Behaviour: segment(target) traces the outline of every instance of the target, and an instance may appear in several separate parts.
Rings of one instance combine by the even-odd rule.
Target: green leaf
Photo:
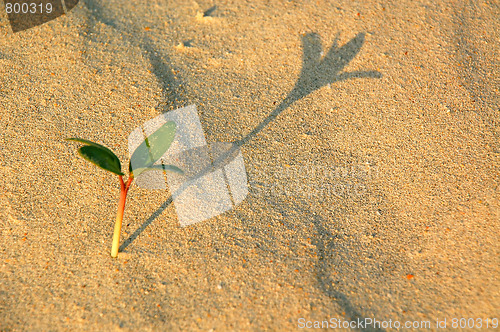
[[[140,144],[133,153],[131,157],[131,168],[134,173],[137,176],[147,168],[152,168],[156,169],[156,167],[152,167],[169,148],[175,137],[176,125],[172,120],[163,125]],[[161,170],[161,165],[159,165]]]
[[[155,170],[164,171],[168,171],[180,174],[184,174],[184,172],[179,168],[173,165],[152,165],[147,167],[135,169],[134,171],[134,175],[137,176],[142,173],[149,171]]]
[[[86,145],[78,149],[78,153],[85,159],[91,162],[97,166],[103,169],[118,175],[124,175],[121,171],[121,165],[119,160],[117,156],[112,152],[108,149],[101,146],[91,145]]]
[[[66,141],[75,141],[80,143],[87,144],[87,146],[84,146],[78,149],[78,153],[85,159],[93,163],[99,167],[105,170],[109,171],[118,175],[124,175],[121,171],[121,164],[118,157],[108,148],[102,145],[85,139],[77,138],[67,138]]]
[[[162,169],[166,171],[169,171],[180,174],[184,174],[184,171],[183,171],[179,168],[177,166],[171,165],[162,165]]]
[[[110,149],[102,145],[85,139],[78,138],[74,137],[76,138],[67,138],[64,140],[70,141],[74,141],[97,147],[99,147],[105,150],[111,154],[116,156]]]

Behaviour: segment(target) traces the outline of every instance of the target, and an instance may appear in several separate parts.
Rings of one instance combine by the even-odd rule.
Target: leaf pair
[[[141,173],[150,170],[168,170],[180,173],[184,173],[180,169],[172,165],[154,165],[169,148],[175,136],[176,126],[175,122],[169,121],[163,125],[156,131],[144,140],[137,148],[132,155],[130,162],[129,169],[136,177]],[[104,146],[85,139],[77,138],[68,138],[67,141],[75,141],[86,145],[79,148],[78,151],[79,155],[99,167],[105,170],[121,176],[125,174],[121,170],[121,164],[119,159],[111,150]]]
[[[175,136],[176,125],[172,120],[163,125],[147,138],[136,148],[131,157],[130,164],[130,168],[136,177],[140,174],[148,170],[167,170],[179,173],[184,173],[178,167],[171,165],[154,165],[163,155],[169,148]]]

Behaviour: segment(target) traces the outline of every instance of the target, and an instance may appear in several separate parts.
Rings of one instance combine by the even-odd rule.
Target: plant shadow
[[[324,86],[352,78],[382,78],[381,72],[376,71],[365,71],[341,72],[348,63],[359,53],[365,40],[365,33],[360,33],[340,48],[338,46],[339,33],[336,37],[333,44],[324,56],[323,48],[318,33],[308,33],[302,37],[303,54],[302,57],[302,68],[298,79],[293,88],[278,106],[258,125],[248,134],[236,143],[239,147],[252,139],[280,114],[292,104]]]
[[[360,33],[341,47],[338,46],[338,33],[330,49],[324,54],[319,34],[310,33],[302,36],[302,68],[298,79],[290,92],[276,108],[251,131],[233,144],[233,149],[229,151],[227,155],[220,157],[223,163],[228,161],[227,156],[250,141],[296,101],[301,99],[324,86],[349,79],[360,78],[382,78],[382,74],[377,71],[363,71],[343,72],[343,70],[361,50],[365,40],[365,33]],[[310,219],[317,235],[313,243],[317,247],[318,259],[315,266],[316,272],[317,285],[322,292],[336,301],[350,319],[362,318],[362,314],[344,293],[340,291],[336,285],[336,281],[329,272],[334,264],[332,253],[338,249],[338,238],[326,226],[328,221],[310,212],[307,208],[307,202],[303,202],[294,208],[314,217]],[[172,69],[168,64],[168,58],[164,55],[159,55],[155,50],[154,43],[149,37],[145,36],[138,45],[151,65],[153,73],[162,89],[163,99],[175,108],[187,105],[186,95],[181,83],[172,73]],[[173,200],[171,195],[124,241],[118,251],[123,251],[140,236],[145,229],[151,224],[169,207]],[[117,28],[115,19],[105,16],[106,11],[97,2],[90,0],[84,0],[85,5],[91,9],[88,24],[89,30],[98,22]],[[274,203],[283,206],[287,206],[287,202],[276,199]],[[137,44],[134,40],[130,39],[130,43]],[[91,32],[87,36],[94,36]]]
[[[240,140],[233,142],[233,147],[220,157],[219,161],[214,161],[215,167],[220,166],[221,162],[227,163],[231,160],[230,156],[234,156],[236,150],[251,140],[259,133],[270,123],[276,119],[281,113],[295,102],[326,85],[353,78],[380,78],[383,76],[377,71],[365,71],[341,72],[344,68],[360,51],[365,41],[365,33],[359,33],[342,47],[338,47],[339,33],[328,51],[323,57],[323,49],[319,35],[315,33],[308,33],[302,37],[303,54],[302,59],[302,68],[298,79],[292,90],[274,110],[249,133]],[[173,202],[171,195],[120,247],[120,251],[125,250],[142,232],[151,223]],[[159,67],[158,59],[150,59],[154,64],[154,68]],[[199,173],[198,176],[202,176],[212,169],[210,168]],[[147,52],[151,57],[156,52]],[[158,75],[159,80],[163,75]]]

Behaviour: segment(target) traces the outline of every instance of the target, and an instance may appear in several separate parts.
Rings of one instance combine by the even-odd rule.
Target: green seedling
[[[81,138],[67,138],[66,140],[85,144],[77,150],[79,155],[99,167],[114,174],[118,175],[121,189],[117,212],[111,251],[111,257],[116,258],[118,254],[121,229],[127,194],[135,176],[147,171],[153,170],[170,171],[180,173],[184,173],[178,167],[171,165],[155,165],[170,146],[175,136],[176,126],[175,122],[169,121],[148,137],[137,148],[132,155],[129,164],[129,173],[128,180],[125,182],[123,178],[124,174],[121,169],[121,164],[119,158],[111,150],[104,146]]]

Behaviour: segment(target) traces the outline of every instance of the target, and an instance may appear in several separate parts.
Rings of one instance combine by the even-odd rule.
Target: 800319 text
[[[42,3],[13,3],[7,2],[5,5],[5,9],[8,15],[12,13],[19,14],[26,14],[30,13],[32,14],[51,13],[53,9],[52,3],[48,2],[44,4]]]

